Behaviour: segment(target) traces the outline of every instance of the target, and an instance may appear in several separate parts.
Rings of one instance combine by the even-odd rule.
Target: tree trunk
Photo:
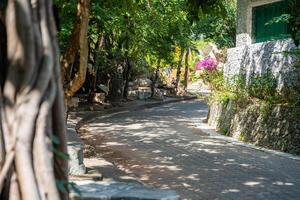
[[[125,16],[126,26],[127,31],[126,29],[125,47],[126,51],[125,56],[125,60],[126,66],[124,80],[125,78],[125,81],[123,93],[123,97],[127,99],[128,97],[128,89],[129,81],[131,73],[132,68],[129,57],[129,33],[128,35],[129,29],[129,17],[127,16]]]
[[[178,93],[178,89],[179,85],[181,72],[182,64],[184,54],[184,50],[185,49],[181,48],[180,55],[178,63],[177,71],[176,75],[175,90],[176,94]]]
[[[52,11],[52,0],[46,0],[26,1],[22,0],[9,0],[5,11],[5,25],[7,33],[7,60],[9,64],[5,66],[7,72],[3,84],[0,88],[0,146],[1,150],[0,169],[0,190],[1,192],[0,199],[23,199],[28,200],[51,199],[55,200],[62,199],[68,199],[68,194],[59,191],[56,183],[60,182],[65,184],[67,191],[67,158],[59,156],[67,152],[66,146],[63,98],[58,55],[59,52],[56,37],[56,27]]]
[[[7,42],[6,35],[5,22],[3,21],[3,17],[0,16],[0,85],[3,85],[4,83],[6,73],[6,69],[7,70],[5,66],[7,65]]]
[[[123,97],[127,99],[128,98],[128,94],[129,82],[132,68],[131,64],[128,57],[127,59],[126,57],[126,65],[125,80],[124,89],[123,93]]]
[[[151,85],[151,99],[154,95],[155,91],[155,86],[158,80],[159,76],[160,66],[161,60],[159,59],[157,63],[157,65],[154,78]]]
[[[184,90],[186,91],[188,85],[188,81],[189,67],[189,60],[190,48],[187,48],[187,51],[185,57],[185,66],[184,81]]]
[[[97,40],[96,47],[96,48],[93,53],[94,61],[94,69],[92,73],[91,87],[90,90],[89,97],[89,101],[92,102],[96,91],[97,90],[96,86],[97,88],[98,76],[97,78],[98,72],[98,71],[100,63],[100,59],[102,58],[100,55],[103,50],[105,47],[105,40],[104,35],[100,35]],[[91,51],[90,52],[91,54]]]
[[[77,7],[77,16],[73,31],[68,47],[65,52],[61,59],[62,69],[62,73],[64,77],[64,85],[65,97],[68,98],[72,97],[82,86],[84,84],[86,76],[88,61],[88,37],[87,39],[88,28],[90,9],[90,0],[78,0]],[[79,53],[80,51],[79,58],[79,67],[78,71],[75,75],[75,77],[71,80],[66,79],[70,71],[70,69],[75,60],[76,55],[79,49]]]

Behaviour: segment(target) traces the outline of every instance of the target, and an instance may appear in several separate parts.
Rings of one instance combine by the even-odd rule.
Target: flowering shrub
[[[208,57],[202,60],[197,63],[195,68],[197,72],[198,71],[204,69],[205,69],[211,72],[212,71],[216,70],[218,64],[217,60],[210,57]]]

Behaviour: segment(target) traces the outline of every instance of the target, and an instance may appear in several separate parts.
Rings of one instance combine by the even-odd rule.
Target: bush
[[[277,94],[277,81],[275,77],[273,75],[271,71],[267,71],[267,72],[260,76],[261,75],[253,75],[250,79],[250,83],[247,89],[248,90],[249,96],[257,98],[262,100],[266,100],[270,98],[271,97],[275,97]]]

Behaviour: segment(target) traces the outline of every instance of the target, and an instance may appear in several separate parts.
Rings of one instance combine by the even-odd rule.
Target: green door
[[[289,14],[290,12],[289,5],[287,0],[282,1],[255,7],[253,8],[252,13],[252,36],[253,40],[255,43],[267,41],[272,40],[282,39],[290,37],[290,31],[288,23],[284,22],[272,23],[268,23],[272,20],[283,15],[284,14]]]

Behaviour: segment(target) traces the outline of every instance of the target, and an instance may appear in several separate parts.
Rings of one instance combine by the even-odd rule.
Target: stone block
[[[138,90],[138,99],[142,100],[147,99],[151,96],[151,88],[149,87],[139,87]]]
[[[114,182],[105,182],[83,181],[75,181],[77,188],[80,192],[80,194],[76,193],[75,191],[71,191],[71,199],[75,200],[79,199],[84,200],[114,200],[118,199],[127,200],[179,200],[180,196],[174,191],[170,190],[165,190],[154,188],[147,187],[143,185],[139,184],[132,183]]]
[[[275,150],[279,150],[295,154],[300,154],[300,119],[292,106],[284,105],[273,105],[272,107],[266,108],[261,104],[249,104],[237,109],[234,102],[231,101],[225,105],[220,102],[213,102],[210,106],[210,111],[208,117],[208,124],[214,128],[221,131],[227,135],[246,142],[254,143],[257,145]]]
[[[84,157],[83,155],[83,151],[84,145],[80,138],[78,136],[75,130],[71,128],[68,128],[67,131],[67,146],[69,157],[69,174],[72,175],[81,175],[86,173],[86,168],[83,162]]]
[[[152,83],[153,82],[149,79],[145,78],[141,79],[137,79],[135,82],[135,84],[139,86],[140,87],[150,87]]]

